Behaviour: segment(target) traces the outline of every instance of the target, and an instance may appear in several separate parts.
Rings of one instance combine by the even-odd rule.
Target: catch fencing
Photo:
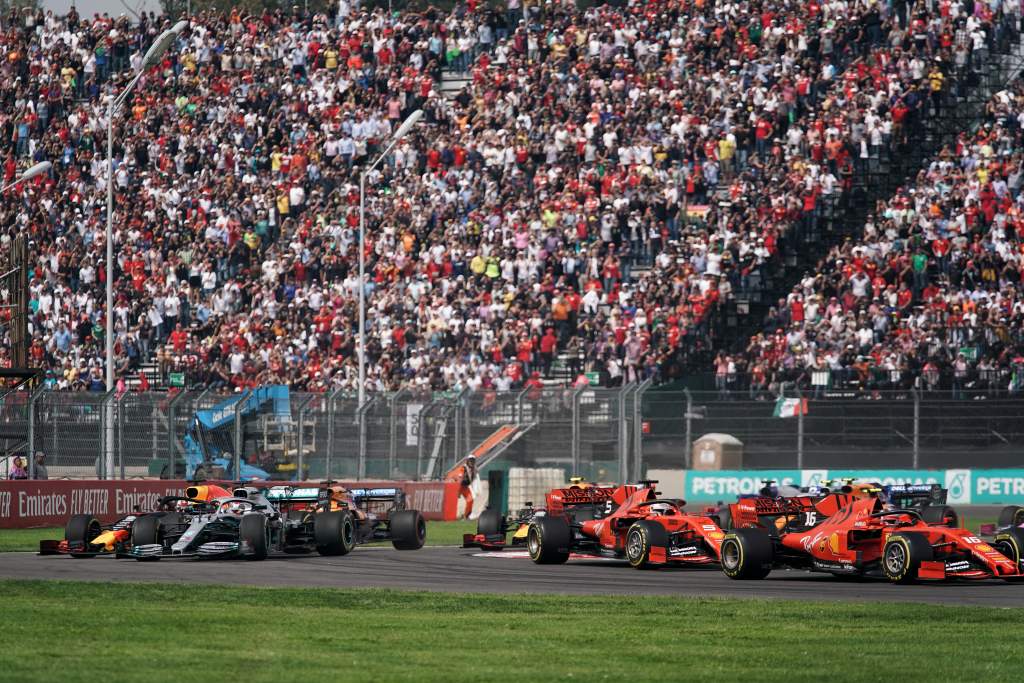
[[[514,392],[472,391],[441,393],[399,392],[369,395],[361,410],[354,393],[340,391],[330,394],[290,393],[290,416],[244,415],[208,438],[227,459],[260,467],[281,477],[430,481],[442,478],[456,463],[503,428],[516,433],[493,467],[557,467],[594,481],[620,481],[641,479],[649,468],[691,468],[691,445],[705,434],[725,434],[741,441],[743,468],[877,467],[882,468],[1011,467],[1019,465],[1024,438],[1024,400],[1017,395],[911,390],[819,394],[793,385],[782,390],[790,399],[806,399],[806,411],[785,419],[775,416],[778,395],[723,389],[712,391],[668,390],[646,382],[616,387],[536,387]],[[180,478],[185,475],[185,451],[194,432],[196,410],[212,408],[235,396],[207,391],[103,393],[38,391],[9,393],[0,397],[0,444],[4,449],[0,476],[8,476],[14,456],[43,452],[49,477]]]

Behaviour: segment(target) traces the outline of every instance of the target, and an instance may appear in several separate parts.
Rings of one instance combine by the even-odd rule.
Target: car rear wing
[[[944,505],[947,499],[948,491],[936,482],[932,484],[894,484],[883,486],[882,490],[887,496],[890,503],[902,508],[923,504],[936,505]]]
[[[305,487],[275,486],[267,489],[264,493],[265,498],[272,502],[315,502],[320,499],[322,491],[327,491],[329,495],[329,490],[316,487]]]

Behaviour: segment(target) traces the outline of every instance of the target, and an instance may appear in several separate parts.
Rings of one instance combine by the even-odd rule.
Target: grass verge
[[[36,528],[34,529],[0,529],[0,552],[31,551],[37,551],[39,547],[39,541],[49,539],[64,539],[64,528]],[[427,521],[427,545],[461,545],[463,533],[475,533],[476,521],[461,520],[453,522],[447,522]]]
[[[192,680],[200,670],[204,680],[233,680],[241,673],[247,681],[318,680],[326,675],[352,681],[543,681],[554,680],[877,681],[882,670],[890,680],[953,680],[1019,681],[1019,614],[1014,610],[908,604],[892,605],[690,598],[461,595],[377,590],[283,589],[151,584],[103,584],[78,582],[2,581],[5,646],[0,652],[3,679],[23,682],[61,680],[100,681],[143,680],[148,682]]]

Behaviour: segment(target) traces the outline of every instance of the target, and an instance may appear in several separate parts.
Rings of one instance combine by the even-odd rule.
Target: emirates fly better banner
[[[0,528],[22,528],[48,526],[63,527],[72,514],[89,514],[104,522],[111,522],[134,512],[153,510],[162,496],[182,495],[188,482],[177,480],[49,480],[45,481],[20,480],[16,481],[0,481]],[[397,482],[366,481],[362,482],[339,482],[348,487],[365,487],[374,488],[398,486],[407,493],[407,505],[422,512],[426,519],[441,520],[456,519],[458,499],[458,484],[434,482]],[[302,485],[298,482],[273,482],[279,484],[290,483]]]

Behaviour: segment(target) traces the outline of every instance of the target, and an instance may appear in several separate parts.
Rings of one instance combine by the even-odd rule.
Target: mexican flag
[[[775,417],[788,418],[808,414],[808,403],[807,399],[790,398],[779,398],[776,403],[773,415]]]

